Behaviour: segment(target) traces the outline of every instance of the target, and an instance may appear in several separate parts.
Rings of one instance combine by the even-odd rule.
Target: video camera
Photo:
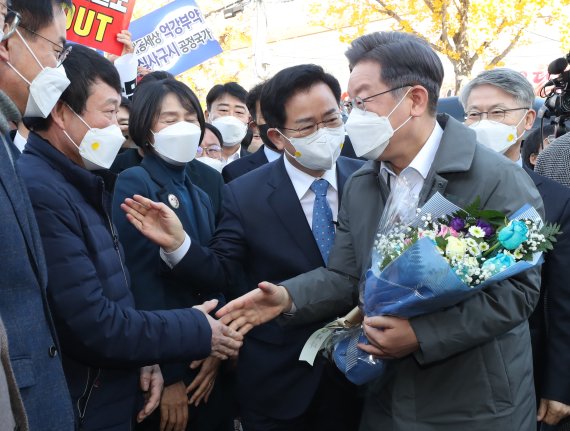
[[[548,67],[549,81],[547,81],[541,89],[540,96],[546,99],[543,107],[539,112],[539,117],[555,118],[550,122],[556,126],[556,136],[558,137],[566,133],[565,121],[570,118],[570,70],[566,70],[570,60],[570,52],[564,57],[558,58],[550,63]]]

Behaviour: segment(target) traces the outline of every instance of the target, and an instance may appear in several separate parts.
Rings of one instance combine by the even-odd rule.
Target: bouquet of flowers
[[[430,313],[456,305],[490,284],[506,279],[541,263],[542,253],[552,248],[560,226],[543,223],[538,213],[529,205],[524,206],[509,218],[497,211],[480,209],[479,199],[464,209],[459,208],[439,194],[435,194],[421,209],[417,209],[417,197],[413,196],[406,182],[398,179],[393,186],[377,231],[371,255],[371,265],[361,280],[360,300],[363,313],[368,316],[388,315],[407,318]],[[355,384],[363,384],[383,375],[390,362],[380,360],[357,348],[357,343],[368,343],[360,324],[349,329],[337,329],[331,339],[333,358],[339,369]]]

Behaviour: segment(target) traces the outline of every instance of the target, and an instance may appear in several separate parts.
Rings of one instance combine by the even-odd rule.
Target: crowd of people
[[[66,43],[66,14],[72,0],[0,0],[0,305],[0,430],[292,431],[307,430],[417,431],[570,430],[570,239],[570,134],[558,137],[554,125],[535,128],[534,89],[524,75],[504,67],[482,72],[465,85],[459,98],[466,114],[463,123],[436,111],[444,67],[433,49],[419,37],[399,32],[377,32],[354,39],[346,54],[351,69],[347,100],[341,104],[341,86],[335,77],[313,63],[288,67],[248,91],[236,82],[216,83],[202,102],[188,86],[164,71],[143,71],[131,100],[121,95],[120,75],[110,59],[83,45]],[[411,319],[366,315],[362,323],[368,344],[359,345],[368,355],[393,362],[390,373],[364,386],[353,385],[323,353],[311,364],[298,359],[312,333],[358,305],[358,282],[370,265],[370,250],[394,180],[404,178],[423,205],[437,191],[461,208],[478,199],[483,207],[509,214],[530,203],[546,221],[562,226],[558,241],[539,266],[491,285],[457,305]],[[128,31],[116,36],[132,52]]]

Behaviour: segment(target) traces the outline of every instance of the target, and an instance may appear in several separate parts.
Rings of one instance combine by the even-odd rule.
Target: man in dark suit
[[[0,316],[4,322],[8,338],[11,363],[28,418],[29,430],[75,430],[73,409],[62,368],[57,340],[46,296],[47,273],[42,245],[37,226],[28,195],[14,164],[18,153],[15,146],[5,138],[9,130],[5,127],[1,129],[0,144],[0,259],[2,266],[0,273]],[[13,11],[6,16],[7,26],[2,25],[5,36],[0,45],[0,89],[7,94],[1,93],[2,118],[6,112],[8,120],[17,121],[13,114],[25,111],[30,86],[14,70],[22,74],[31,82],[41,69],[34,59],[34,54],[45,67],[56,65],[58,55],[49,41],[53,40],[59,46],[65,42],[65,15],[62,9],[63,4],[71,5],[71,1],[15,0],[10,7],[21,14],[22,19],[19,28]],[[0,20],[4,25],[5,5],[3,1]],[[17,418],[17,426],[27,429],[23,420]]]
[[[267,279],[277,282],[309,270],[327,265],[329,247],[334,237],[334,227],[343,189],[348,177],[362,165],[361,161],[338,157],[344,137],[344,129],[339,107],[340,87],[337,80],[316,65],[301,65],[285,69],[265,84],[261,97],[261,109],[269,127],[268,135],[274,145],[286,154],[280,158],[240,177],[225,186],[223,215],[209,248],[203,247],[193,240],[181,261],[173,269],[177,271],[185,271],[195,282],[234,289],[242,287],[239,278],[242,269],[246,279],[246,290],[254,289],[259,281]],[[354,430],[358,425],[359,405],[354,388],[320,356],[313,367],[299,360],[300,351],[312,332],[337,315],[330,313],[312,324],[284,329],[273,322],[258,328],[249,334],[240,353],[237,374],[237,391],[244,430]],[[138,227],[148,236],[150,231],[144,223]],[[187,241],[182,233],[175,242]]]
[[[237,160],[225,166],[222,171],[223,178],[226,183],[265,164],[276,160],[280,157],[282,153],[267,136],[268,127],[261,111],[260,106],[260,101],[261,93],[264,83],[261,83],[252,88],[247,95],[246,103],[253,122],[258,129],[260,137],[263,142],[263,146],[253,153]]]
[[[252,88],[249,92],[246,101],[253,122],[257,128],[263,143],[262,147],[255,152],[239,159],[225,166],[222,171],[223,178],[226,183],[267,163],[277,160],[283,152],[277,148],[268,137],[267,134],[269,127],[264,118],[260,108],[260,101],[261,93],[264,83],[261,83]],[[346,136],[341,152],[341,156],[352,158],[357,158],[348,136]]]
[[[441,60],[425,41],[408,33],[378,32],[356,38],[346,53],[351,69],[348,90],[353,108],[346,125],[356,153],[371,160],[347,181],[338,220],[339,226],[327,268],[320,268],[281,283],[260,283],[259,288],[228,304],[216,313],[226,323],[244,332],[285,312],[293,312],[288,325],[313,322],[330,313],[346,313],[357,301],[359,279],[370,266],[370,252],[389,193],[388,180],[393,177],[405,178],[418,193],[420,207],[437,192],[462,208],[480,198],[484,209],[492,209],[511,215],[525,204],[531,204],[543,215],[542,201],[533,183],[522,169],[503,157],[477,143],[475,133],[447,115],[437,116],[436,107],[443,76]],[[532,376],[532,358],[527,320],[539,299],[540,268],[534,268],[501,282],[492,284],[460,304],[440,311],[408,319],[385,316],[366,316],[362,324],[369,344],[359,344],[359,348],[380,359],[393,359],[391,373],[368,384],[360,427],[361,431],[433,431],[532,430],[536,423]]]
[[[538,190],[544,202],[546,221],[560,224],[562,233],[559,237],[554,249],[545,255],[545,262],[542,268],[542,279],[539,303],[529,320],[533,345],[535,388],[539,405],[538,417],[543,423],[542,430],[551,429],[570,414],[570,330],[570,267],[567,262],[570,257],[570,189],[550,179],[541,176],[529,169],[525,168]],[[497,131],[504,130],[504,136],[499,133],[493,135],[493,142],[482,137],[482,143],[491,146],[501,143],[501,136],[505,142],[504,155],[522,167],[520,149],[524,131],[531,128],[536,114],[532,108],[534,99],[534,90],[529,81],[517,71],[504,68],[498,68],[481,73],[466,85],[460,97],[466,113],[466,124],[476,127],[484,113],[489,120],[492,115],[502,116],[495,119]],[[507,135],[515,129],[517,138],[507,143]]]
[[[222,158],[225,163],[228,164],[240,159],[248,154],[242,143],[247,133],[247,128],[250,118],[246,103],[247,91],[236,82],[230,82],[223,84],[218,84],[211,88],[206,97],[206,103],[207,107],[205,114],[207,121],[218,129],[221,133],[223,138],[222,151]]]

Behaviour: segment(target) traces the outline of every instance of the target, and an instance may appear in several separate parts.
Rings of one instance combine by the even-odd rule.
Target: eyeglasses
[[[19,24],[19,27],[36,36],[48,42],[53,45],[56,49],[57,56],[56,58],[57,62],[56,67],[59,67],[68,56],[73,46],[70,45],[66,47],[47,38],[38,33],[27,28]]]
[[[346,101],[342,104],[349,114],[355,107],[363,111],[367,111],[366,110],[365,102],[369,101],[375,97],[383,95],[402,88],[413,86],[413,84],[407,84],[389,89],[379,93],[364,98],[356,97],[351,100]]]
[[[19,13],[7,7],[7,12],[4,16],[4,23],[8,28],[4,34],[2,40],[5,40],[12,36],[21,21],[21,17]]]
[[[473,110],[466,113],[464,118],[465,122],[472,123],[480,122],[483,118],[484,114],[488,120],[498,122],[502,122],[505,118],[509,112],[520,110],[528,110],[529,108],[520,107],[518,108],[505,109],[499,108],[495,108],[489,111],[481,112]]]
[[[308,124],[304,126],[297,129],[289,128],[282,127],[283,130],[288,130],[294,132],[294,137],[310,137],[318,132],[319,126],[321,124],[326,128],[337,128],[343,125],[342,116],[340,112],[338,112],[329,115],[325,120],[316,123]]]

